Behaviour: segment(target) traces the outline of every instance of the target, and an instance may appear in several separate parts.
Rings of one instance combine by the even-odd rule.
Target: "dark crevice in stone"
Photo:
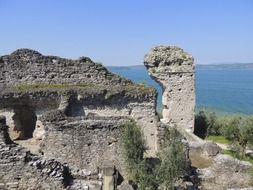
[[[33,133],[36,125],[37,117],[33,109],[29,107],[23,106],[24,107],[19,107],[14,109],[13,122],[14,120],[14,130],[20,132],[20,134],[17,140],[23,140],[28,139],[33,137]]]

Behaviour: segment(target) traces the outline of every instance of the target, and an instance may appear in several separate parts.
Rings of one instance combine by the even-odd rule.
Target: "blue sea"
[[[245,114],[249,115],[253,114],[253,69],[229,69],[231,68],[215,69],[202,68],[197,67],[196,72],[196,109],[199,110],[204,109],[208,109],[213,110],[219,113],[234,113]],[[135,66],[131,67],[109,67],[108,69],[113,72],[120,75],[125,77],[135,82],[139,83],[143,82],[148,85],[155,87],[158,91],[159,94],[157,102],[157,109],[160,110],[162,109],[161,97],[162,93],[162,89],[156,82],[151,79],[146,70],[143,66]]]

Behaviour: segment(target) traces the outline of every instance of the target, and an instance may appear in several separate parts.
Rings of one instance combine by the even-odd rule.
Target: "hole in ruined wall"
[[[83,107],[81,104],[70,104],[67,108],[65,112],[65,114],[69,117],[73,117],[84,116],[85,114]]]
[[[67,116],[72,117],[84,116],[85,114],[84,109],[81,103],[79,102],[78,97],[77,95],[72,95],[74,96],[70,97],[67,108],[66,107],[65,113]]]
[[[121,184],[124,180],[123,176],[121,175],[119,171],[117,173],[117,186],[121,185]]]
[[[9,132],[10,139],[14,142],[28,149],[33,153],[37,154],[40,153],[40,143],[44,136],[45,131],[42,122],[38,120],[35,112],[32,108],[24,106],[24,107],[6,110],[0,110],[0,114],[5,116],[6,118],[6,122],[9,127],[8,134]]]
[[[87,143],[88,148],[90,145],[91,147],[91,143]]]
[[[35,129],[37,118],[37,117],[34,111],[29,107],[21,107],[19,108],[15,108],[14,110],[14,114],[12,118],[14,122],[14,129],[12,130],[19,132],[19,134],[17,138],[17,140],[23,140],[28,139],[33,137],[33,133]]]
[[[179,88],[178,91],[181,91],[183,89]]]

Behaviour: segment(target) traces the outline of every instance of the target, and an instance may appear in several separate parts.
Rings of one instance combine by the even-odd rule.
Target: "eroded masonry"
[[[95,63],[87,57],[82,57],[76,61],[53,56],[45,56],[33,50],[25,49],[19,49],[11,54],[0,57],[0,114],[5,116],[2,120],[1,152],[0,175],[0,188],[6,188],[13,187],[19,189],[25,188],[26,173],[39,173],[33,176],[33,185],[30,189],[48,189],[48,182],[40,177],[41,172],[56,185],[56,189],[64,188],[81,189],[99,189],[109,184],[114,187],[120,187],[122,180],[116,180],[116,173],[125,177],[125,173],[120,142],[121,125],[133,118],[142,127],[147,144],[149,155],[155,155],[156,149],[158,119],[155,109],[157,93],[155,89],[141,85],[135,84],[128,80],[110,72],[101,65]],[[60,172],[44,168],[48,162],[60,167]],[[6,169],[18,172],[11,172],[6,176]],[[20,169],[19,163],[22,164],[23,169]]]
[[[162,141],[165,129],[169,127],[177,127],[186,138],[189,143],[185,143],[187,160],[189,151],[196,155],[202,152],[208,156],[214,157],[212,162],[208,163],[208,168],[201,169],[193,174],[197,179],[200,175],[202,189],[223,189],[223,187],[247,187],[251,177],[246,172],[253,166],[219,156],[220,149],[213,143],[207,143],[192,134],[194,123],[195,92],[194,79],[194,65],[192,56],[181,49],[173,46],[158,46],[151,49],[145,57],[144,63],[150,74],[164,88],[163,99],[163,120],[159,119],[156,112],[156,103],[157,93],[155,89],[141,84],[136,84],[124,78],[110,72],[100,64],[95,63],[87,57],[81,57],[77,60],[66,59],[54,56],[45,56],[36,51],[28,49],[20,49],[10,54],[0,57],[0,189],[65,189],[74,190],[78,189],[93,190],[133,190],[132,186],[128,183],[121,141],[122,130],[125,123],[134,120],[142,129],[147,147],[146,157],[154,159]],[[196,189],[200,183],[187,178],[181,189]],[[219,168],[224,168],[225,172],[220,172]],[[241,178],[245,181],[235,181]]]
[[[164,91],[162,96],[163,112],[163,121],[171,126],[183,128],[193,133],[194,126],[195,94],[195,67],[193,57],[182,49],[174,46],[158,46],[151,49],[147,55],[146,53],[144,60],[144,64],[148,70],[152,78],[154,78],[162,87]]]

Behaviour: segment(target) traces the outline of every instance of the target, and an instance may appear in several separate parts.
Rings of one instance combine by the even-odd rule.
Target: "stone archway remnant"
[[[150,76],[161,85],[164,91],[162,96],[163,112],[162,111],[163,118],[163,122],[168,124],[171,126],[176,126],[184,129],[189,132],[193,132],[194,128],[194,121],[195,99],[195,68],[194,61],[193,57],[182,49],[175,46],[158,46],[153,48],[145,55],[144,60],[144,64],[148,71]]]
[[[12,118],[13,118],[14,124],[14,130],[19,131],[20,133],[18,139],[15,140],[23,140],[28,139],[33,137],[33,133],[35,129],[36,125],[37,117],[34,110],[32,108],[25,106],[21,107],[19,107],[14,109],[14,114]]]

